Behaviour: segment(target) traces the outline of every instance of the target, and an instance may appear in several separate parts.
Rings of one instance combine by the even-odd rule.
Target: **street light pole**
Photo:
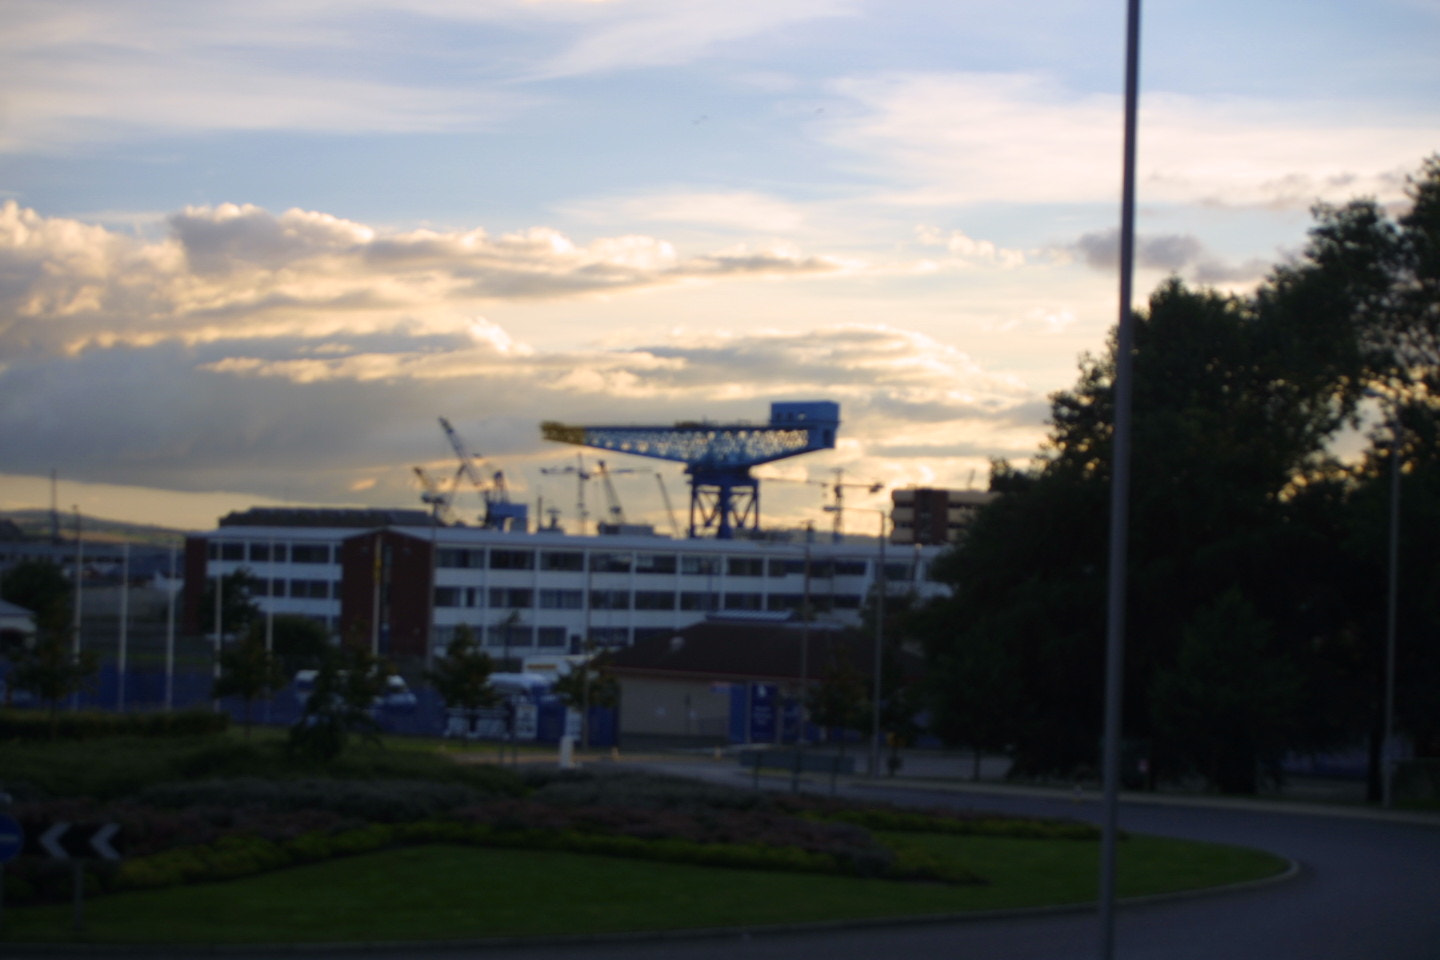
[[[1382,806],[1387,809],[1393,806],[1395,762],[1393,739],[1398,606],[1399,526],[1400,498],[1400,432],[1398,416],[1392,419],[1390,508],[1389,515],[1387,607],[1386,647],[1384,701],[1384,722],[1382,752]]]
[[[880,717],[881,709],[884,629],[886,593],[885,562],[886,514],[883,509],[878,511],[880,518],[877,570],[876,577],[876,619],[874,651],[870,771],[872,779],[880,777]]]

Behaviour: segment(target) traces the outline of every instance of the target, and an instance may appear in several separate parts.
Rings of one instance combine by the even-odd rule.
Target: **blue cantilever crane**
[[[819,450],[834,449],[839,423],[839,404],[830,401],[772,402],[770,420],[766,424],[687,421],[665,426],[578,426],[549,421],[541,424],[544,439],[686,464],[691,486],[689,536],[694,537],[713,528],[716,539],[732,539],[738,530],[759,529],[759,483],[750,473],[753,466]]]

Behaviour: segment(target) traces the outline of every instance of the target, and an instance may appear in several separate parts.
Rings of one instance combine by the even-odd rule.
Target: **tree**
[[[254,623],[244,637],[221,651],[218,658],[219,674],[214,681],[212,695],[216,698],[235,696],[244,702],[244,727],[247,740],[251,734],[253,702],[272,693],[285,686],[285,678],[279,662],[273,653],[266,648],[263,625]]]
[[[436,660],[434,669],[426,675],[447,708],[464,711],[469,729],[473,727],[476,713],[483,708],[494,706],[498,701],[498,695],[488,682],[494,667],[492,658],[478,646],[471,630],[466,624],[459,624],[447,648],[445,656]]]
[[[327,762],[341,755],[353,733],[375,740],[379,728],[374,716],[376,702],[383,692],[389,671],[364,645],[343,643],[329,649],[317,670],[314,687],[305,704],[300,718],[290,731],[289,745],[292,752],[318,762]]]
[[[66,636],[47,629],[39,633],[34,647],[14,654],[14,668],[11,674],[12,682],[17,688],[28,691],[47,703],[51,738],[57,736],[59,703],[79,692],[98,671],[99,659],[95,651],[83,650],[76,656]]]
[[[1276,777],[1285,752],[1296,741],[1302,678],[1297,664],[1277,648],[1273,631],[1238,591],[1232,590],[1198,612],[1184,628],[1181,646],[1173,664],[1157,670],[1149,690],[1157,749],[1182,760],[1225,793],[1255,793],[1262,769]]]
[[[844,731],[866,729],[871,718],[871,699],[867,675],[856,668],[843,644],[835,644],[820,671],[817,685],[808,690],[806,708],[811,721],[822,727],[840,731],[840,755],[844,756],[846,744]]]
[[[325,627],[313,618],[294,614],[275,614],[271,625],[273,653],[278,660],[284,673],[289,676],[302,669],[316,669],[330,650],[331,644]],[[252,632],[258,627],[263,633],[264,623],[252,625]]]
[[[242,636],[262,614],[253,598],[259,582],[247,569],[241,568],[221,578],[221,628],[227,636]],[[215,579],[207,578],[203,588],[199,611],[202,632],[212,634],[215,630]]]
[[[1440,163],[1431,159],[1413,189],[1416,205],[1396,228],[1372,202],[1320,208],[1305,257],[1276,271],[1254,296],[1230,296],[1167,282],[1136,317],[1124,729],[1131,738],[1161,741],[1155,760],[1172,773],[1201,768],[1231,787],[1237,781],[1197,738],[1179,735],[1178,717],[1156,710],[1155,688],[1184,689],[1184,670],[1208,668],[1194,637],[1218,610],[1242,602],[1266,637],[1263,676],[1300,677],[1289,718],[1251,710],[1253,743],[1315,749],[1338,740],[1356,715],[1356,682],[1344,683],[1346,665],[1381,660],[1362,648],[1375,598],[1355,589],[1358,558],[1345,552],[1345,532],[1356,484],[1330,450],[1338,429],[1354,421],[1368,384],[1390,384],[1393,396],[1427,397],[1440,363],[1435,275],[1440,264]],[[953,595],[933,604],[923,635],[942,687],[932,693],[936,715],[947,737],[970,734],[1014,744],[1017,771],[1064,773],[1093,763],[1099,736],[1104,579],[1116,360],[1113,339],[1105,356],[1084,358],[1076,386],[1051,397],[1051,432],[1034,466],[1023,473],[996,462],[991,487],[1005,494],[979,514],[966,539],[938,568]],[[985,717],[1006,718],[981,731]]]
[[[72,586],[58,565],[48,560],[24,560],[11,567],[0,576],[0,598],[31,611],[35,618],[36,632],[65,636],[69,634],[72,617]]]
[[[581,748],[589,748],[590,742],[589,711],[593,706],[612,710],[618,708],[620,699],[619,683],[609,671],[607,654],[595,655],[593,647],[588,651],[590,655],[584,663],[576,666],[555,681],[553,691],[569,708],[581,713]]]

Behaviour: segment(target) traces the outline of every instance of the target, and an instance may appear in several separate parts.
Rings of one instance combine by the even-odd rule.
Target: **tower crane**
[[[834,517],[833,524],[832,541],[836,543],[842,542],[843,534],[843,496],[845,488],[856,488],[863,489],[872,494],[881,492],[884,488],[884,484],[877,482],[865,483],[845,482],[843,468],[834,468],[835,481],[829,484],[833,498],[833,504],[826,508],[827,512],[832,512]]]
[[[683,463],[691,483],[689,536],[695,537],[705,530],[713,530],[717,539],[732,539],[736,531],[759,528],[759,484],[750,469],[767,462],[834,447],[839,424],[839,405],[831,401],[772,402],[770,420],[763,424],[684,421],[668,425],[610,426],[578,426],[549,421],[542,424],[542,436],[549,440]]]
[[[495,470],[488,479],[482,475],[464,442],[447,419],[440,416],[439,422],[459,461],[459,472],[468,479],[480,494],[486,509],[481,521],[486,529],[525,531],[528,523],[528,506],[523,503],[511,503],[502,470]]]
[[[452,476],[449,490],[444,490],[421,466],[413,466],[413,470],[422,485],[421,501],[430,507],[433,521],[447,526],[454,522],[454,516],[451,504],[461,474],[459,470]]]
[[[608,523],[617,527],[626,523],[623,507],[611,479],[612,475],[642,472],[629,468],[609,469],[605,461],[597,460],[594,470],[586,468],[582,454],[577,454],[577,464],[560,467],[542,468],[540,472],[547,475],[574,474],[577,480],[577,509],[579,514],[580,532],[584,533],[589,514],[586,505],[586,486],[590,480],[600,479],[606,500],[606,513]]]

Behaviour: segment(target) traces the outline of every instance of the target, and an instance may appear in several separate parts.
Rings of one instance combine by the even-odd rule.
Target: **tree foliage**
[[[33,614],[37,631],[63,635],[68,633],[72,618],[72,588],[69,580],[58,565],[48,560],[24,560],[17,563],[0,575],[0,598],[29,610]]]
[[[254,598],[259,582],[247,569],[241,568],[220,578],[220,608],[221,628],[226,636],[243,636],[261,616],[261,611]],[[203,587],[199,610],[202,633],[212,634],[215,630],[216,580],[209,577]]]
[[[391,671],[362,644],[343,643],[328,650],[316,672],[313,690],[306,700],[300,718],[290,731],[289,745],[292,752],[316,762],[326,762],[340,756],[353,734],[376,740],[379,729],[375,716],[376,702],[384,691],[387,677]]]
[[[462,624],[457,627],[444,656],[436,660],[434,668],[426,675],[447,707],[472,712],[497,704],[498,696],[490,684],[490,677],[494,669],[493,659],[484,650],[480,649],[469,626]]]
[[[1376,717],[1383,578],[1382,471],[1390,428],[1371,431],[1372,451],[1357,465],[1343,464],[1333,452],[1342,429],[1359,425],[1378,391],[1385,421],[1399,428],[1409,510],[1428,518],[1438,503],[1432,474],[1440,352],[1440,159],[1430,159],[1412,185],[1413,209],[1395,222],[1372,200],[1318,209],[1304,258],[1276,269],[1252,296],[1232,295],[1165,282],[1134,319],[1132,453],[1124,722],[1127,738],[1143,741],[1160,776],[1198,771],[1225,789],[1254,789],[1256,764],[1274,766],[1285,751],[1319,749],[1364,734]],[[1083,358],[1076,386],[1053,396],[1049,439],[1029,470],[995,463],[991,488],[1004,494],[981,512],[964,542],[937,566],[953,595],[931,605],[920,620],[932,669],[931,702],[938,731],[949,740],[990,749],[1012,745],[1018,772],[1068,772],[1095,763],[1099,732],[1116,358],[1113,338],[1104,356]],[[1405,551],[1406,635],[1419,639],[1434,621],[1435,535],[1411,533]],[[1413,692],[1401,713],[1413,734],[1436,729],[1436,698]],[[1416,642],[1407,661],[1417,677],[1434,675],[1435,645]],[[1216,737],[1217,709],[1246,729]]]
[[[244,703],[244,726],[246,738],[250,737],[253,704],[257,700],[273,694],[285,685],[286,679],[278,659],[266,645],[263,624],[253,624],[246,636],[222,649],[218,657],[219,672],[213,684],[212,695],[216,698],[237,697]]]

